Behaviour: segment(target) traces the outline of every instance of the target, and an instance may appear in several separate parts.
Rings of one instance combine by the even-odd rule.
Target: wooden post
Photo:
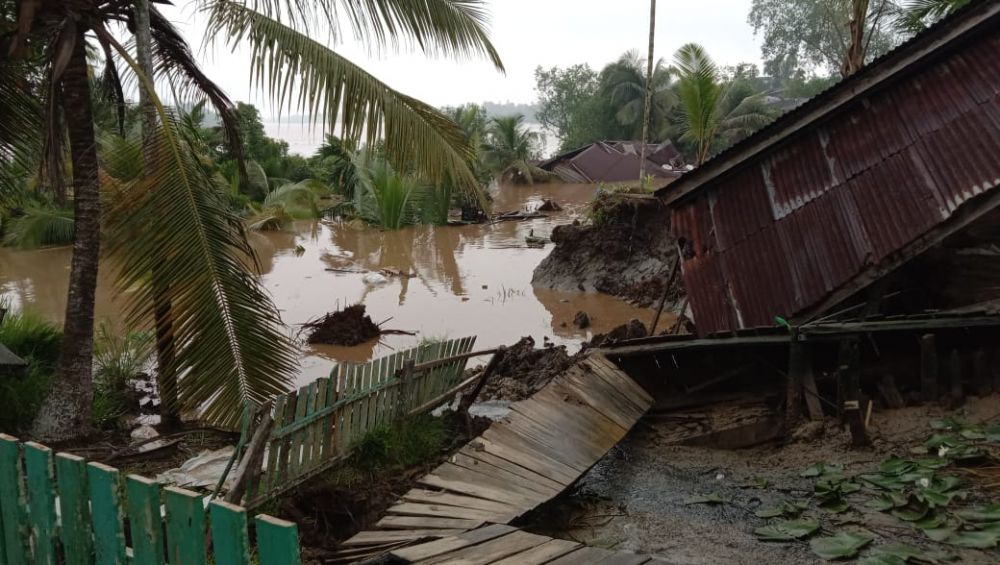
[[[858,365],[848,366],[847,387],[847,399],[844,405],[844,411],[850,429],[852,440],[852,445],[856,447],[865,447],[871,444],[866,432],[866,407],[863,401],[860,386],[860,371]]]
[[[937,400],[939,396],[938,377],[938,361],[934,334],[927,334],[922,336],[920,344],[921,348],[921,385],[924,402],[932,402]]]
[[[890,373],[883,374],[879,385],[879,389],[889,408],[897,409],[905,407],[905,402],[896,385],[894,376]]]
[[[962,380],[963,376],[963,366],[961,357],[957,349],[953,349],[950,354],[948,374],[949,386],[949,402],[952,407],[957,407],[964,401],[964,393]]]
[[[473,437],[472,422],[469,413],[469,409],[481,392],[488,380],[495,371],[506,352],[506,348],[501,347],[493,356],[487,365],[472,392],[466,396],[462,398],[458,410],[459,415],[463,417],[466,425],[467,437]]]
[[[989,368],[986,352],[981,346],[975,350],[973,358],[973,369],[976,388],[976,394],[981,398],[988,396],[993,390],[993,383]]]
[[[670,290],[677,275],[681,261],[681,256],[679,252],[670,273],[659,302],[658,308],[650,327],[649,334],[651,336],[655,336],[655,332],[664,306]]]
[[[240,463],[235,474],[233,488],[226,494],[224,501],[238,505],[247,489],[248,484],[252,482],[256,484],[256,477],[260,473],[265,448],[273,422],[271,414],[271,406],[270,402],[260,409],[262,413],[260,422],[255,430],[249,445],[244,454],[243,459]],[[256,493],[250,492],[252,499]]]
[[[789,347],[789,355],[785,410],[785,431],[792,429],[801,417],[802,407],[803,381],[808,359],[804,344],[799,339],[799,334],[796,328],[791,329],[791,341]]]
[[[818,391],[815,380],[813,365],[810,358],[803,376],[803,382],[806,404],[810,420],[815,421],[823,421],[824,415]]]

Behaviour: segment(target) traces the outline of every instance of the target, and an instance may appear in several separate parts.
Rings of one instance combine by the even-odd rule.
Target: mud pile
[[[550,255],[534,270],[532,285],[563,291],[601,292],[623,298],[641,306],[651,306],[659,300],[676,255],[676,247],[670,234],[669,215],[659,200],[634,198],[613,194],[604,194],[594,202],[591,216],[594,221],[589,225],[568,225],[556,227],[550,236],[555,246]],[[668,297],[668,304],[675,303],[684,292],[678,276]]]
[[[564,346],[536,349],[534,340],[530,337],[524,337],[514,345],[507,348],[497,366],[494,374],[487,383],[481,397],[485,399],[499,399],[511,401],[518,401],[529,397],[544,387],[556,376],[563,372],[574,362],[574,358],[568,354]]]
[[[366,307],[362,304],[356,304],[335,312],[327,314],[319,319],[302,325],[308,333],[307,341],[311,344],[325,344],[345,346],[355,346],[373,339],[381,334],[380,328],[371,319],[366,313]]]

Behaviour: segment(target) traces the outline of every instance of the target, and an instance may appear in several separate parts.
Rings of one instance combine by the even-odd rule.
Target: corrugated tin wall
[[[775,316],[790,317],[819,303],[833,291],[856,277],[866,267],[879,263],[950,216],[966,201],[1000,184],[1000,39],[994,34],[951,54],[944,60],[869,97],[861,98],[830,116],[822,125],[801,131],[788,142],[764,152],[672,209],[673,233],[686,244],[683,274],[700,335],[746,327],[773,325]]]

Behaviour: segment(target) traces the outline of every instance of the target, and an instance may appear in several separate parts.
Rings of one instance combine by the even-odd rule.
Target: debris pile
[[[567,369],[575,360],[567,352],[565,346],[536,349],[534,338],[525,337],[505,351],[495,370],[494,376],[488,381],[481,397],[487,399],[501,399],[509,401],[518,401],[529,397],[549,383],[553,378]]]
[[[626,324],[621,325],[604,334],[595,335],[592,339],[586,346],[595,348],[607,346],[619,342],[634,339],[644,338],[648,336],[648,331],[644,323],[636,319],[633,319]]]
[[[345,346],[355,346],[380,336],[381,330],[366,313],[366,307],[362,304],[356,304],[332,313],[329,313],[317,320],[303,324],[303,328],[309,332],[307,340],[309,344],[325,344]]]

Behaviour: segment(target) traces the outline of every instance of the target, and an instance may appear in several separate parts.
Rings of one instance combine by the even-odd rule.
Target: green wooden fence
[[[242,565],[251,563],[251,553],[261,565],[299,564],[298,534],[296,525],[261,514],[255,518],[256,547],[251,546],[246,509],[219,501],[212,501],[206,509],[204,496],[183,489],[171,487],[161,489],[154,481],[132,474],[123,479],[117,469],[65,453],[54,454],[49,448],[33,443],[22,443],[16,438],[0,433],[0,565],[47,564],[87,565],[91,564],[198,565],[213,562],[218,565]]]
[[[396,421],[411,411],[447,392],[458,384],[464,373],[467,357],[420,370],[419,365],[470,353],[475,343],[475,336],[438,343],[428,344],[380,358],[362,365],[342,364],[333,368],[330,378],[323,378],[275,400],[273,411],[274,426],[267,440],[266,455],[261,458],[261,467],[248,482],[246,500],[247,507],[253,507],[293,488],[309,478],[331,467],[348,455],[352,446],[368,432]],[[408,362],[419,366],[410,374],[405,373]]]

